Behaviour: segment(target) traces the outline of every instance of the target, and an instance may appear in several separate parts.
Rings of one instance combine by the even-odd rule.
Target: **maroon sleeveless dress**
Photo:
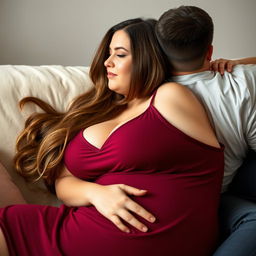
[[[217,215],[224,165],[223,147],[217,148],[207,145],[188,136],[172,125],[159,113],[152,103],[153,96],[150,105],[143,113],[119,127],[111,134],[100,149],[93,146],[83,137],[83,131],[79,132],[69,143],[65,152],[65,163],[70,172],[77,177],[104,185],[122,183],[149,191],[145,196],[131,198],[157,217],[155,223],[150,223],[139,217],[138,218],[149,227],[149,231],[144,233],[129,226],[131,233],[125,233],[116,228],[114,224],[100,214],[93,206],[85,207],[68,207],[64,205],[57,207],[33,205],[22,205],[10,206],[0,210],[0,225],[5,235],[9,249],[10,255],[29,256],[57,256],[61,255],[72,256],[143,256],[204,256],[211,255],[216,245],[218,237],[218,220]]]

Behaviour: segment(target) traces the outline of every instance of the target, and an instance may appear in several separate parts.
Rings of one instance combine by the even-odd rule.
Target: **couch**
[[[25,119],[33,112],[42,110],[32,104],[27,106],[21,111],[18,106],[18,102],[24,97],[29,96],[34,96],[46,101],[57,109],[61,111],[65,110],[72,99],[85,91],[93,85],[89,77],[89,67],[75,66],[48,65],[42,66],[8,65],[0,65],[0,170],[4,166],[13,182],[18,186],[27,202],[35,204],[58,205],[60,202],[51,194],[47,191],[43,183],[30,184],[26,183],[22,177],[16,173],[13,164],[13,158],[15,151],[15,143],[17,136],[24,126]],[[247,160],[241,168],[244,171],[239,171],[231,187],[234,192],[252,200],[256,201],[256,195],[255,184],[256,174],[255,170],[256,162],[256,153],[252,151]],[[0,185],[4,191],[5,181],[1,179],[0,175]]]
[[[15,151],[15,142],[18,134],[23,129],[25,120],[33,111],[42,111],[32,104],[27,104],[21,112],[17,103],[25,96],[35,96],[51,104],[52,106],[61,111],[65,110],[72,99],[78,95],[86,91],[92,84],[88,74],[90,68],[79,66],[66,66],[54,65],[36,66],[14,65],[0,65],[0,128],[0,161],[10,175],[11,179],[20,189],[25,199],[28,203],[49,205],[58,205],[59,203],[56,197],[48,192],[42,182],[31,184],[26,183],[22,177],[16,173],[13,164],[13,158]]]

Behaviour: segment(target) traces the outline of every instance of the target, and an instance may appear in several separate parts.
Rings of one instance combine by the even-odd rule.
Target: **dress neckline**
[[[157,91],[156,89],[151,97],[150,102],[146,109],[138,115],[134,117],[123,122],[122,122],[113,128],[102,145],[100,146],[102,147],[97,147],[88,141],[84,135],[84,133],[87,128],[82,130],[81,132],[82,138],[90,147],[97,151],[101,151],[103,150],[105,146],[113,135],[114,134],[119,130],[124,127],[131,122],[136,120],[137,119],[141,117],[146,113],[147,113],[153,104],[153,102]]]
[[[115,134],[117,132],[123,128],[130,123],[140,118],[148,112],[151,107],[151,105],[149,105],[145,111],[133,118],[129,119],[129,120],[122,123],[115,127],[109,134],[105,141],[102,145],[101,147],[97,147],[88,141],[84,135],[84,130],[81,130],[81,136],[83,141],[93,149],[99,152],[103,150],[108,143],[109,141]]]

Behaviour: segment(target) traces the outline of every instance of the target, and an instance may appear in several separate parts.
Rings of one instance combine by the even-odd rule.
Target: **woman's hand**
[[[65,167],[55,183],[57,197],[67,205],[75,207],[93,205],[104,216],[111,221],[121,230],[125,232],[129,232],[128,227],[121,221],[123,220],[143,232],[147,232],[147,227],[135,218],[133,214],[134,213],[151,222],[155,222],[155,217],[138,204],[131,199],[128,195],[139,196],[143,196],[148,192],[145,190],[141,190],[124,184],[106,185],[101,185],[83,180],[73,176],[73,174],[69,172],[67,168]]]
[[[146,190],[141,190],[127,185],[121,184],[117,184],[113,185],[108,185],[104,186],[99,184],[91,193],[88,197],[92,205],[104,216],[116,225],[120,230],[128,233],[130,231],[126,225],[122,222],[124,221],[128,223],[144,233],[149,229],[145,225],[136,219],[133,213],[135,213],[150,222],[155,222],[155,217],[142,207],[131,199],[128,195],[140,196],[144,196],[147,192]]]
[[[245,64],[243,65],[250,64],[256,64],[256,57],[247,57],[249,58],[235,59],[237,60],[222,59],[222,58],[215,60],[210,63],[210,68],[211,70],[219,72],[223,75],[225,70],[228,72],[232,72],[234,66],[240,64]]]
[[[240,64],[239,60],[236,60],[222,59],[223,58],[215,60],[210,63],[210,69],[214,71],[220,72],[221,75],[225,74],[224,73],[224,71],[231,72],[232,72],[234,66]]]

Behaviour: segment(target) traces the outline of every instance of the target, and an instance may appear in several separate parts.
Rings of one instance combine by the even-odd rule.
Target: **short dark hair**
[[[180,6],[180,7],[168,10],[160,17],[156,25],[156,35],[163,50],[168,57],[168,58],[175,71],[192,71],[201,68],[209,46],[212,44],[214,26],[212,19],[207,12],[198,7],[192,6]]]

